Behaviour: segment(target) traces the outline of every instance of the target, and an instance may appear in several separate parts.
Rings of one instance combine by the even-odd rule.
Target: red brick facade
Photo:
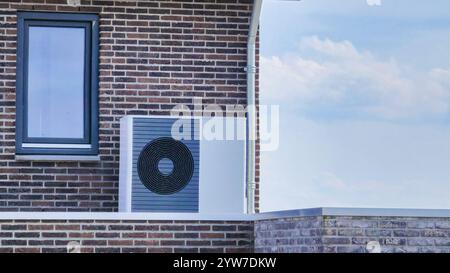
[[[202,98],[203,104],[214,103],[221,106],[246,104],[246,44],[253,0],[145,1],[81,0],[81,7],[69,7],[66,0],[12,0],[0,2],[0,211],[117,211],[119,162],[119,120],[122,116],[131,114],[154,115],[167,115],[174,106],[181,103],[192,106],[194,98]],[[16,18],[16,10],[37,11],[97,13],[100,17],[99,134],[100,162],[44,162],[15,160],[15,121]],[[259,200],[259,152],[257,158],[257,177],[256,208]]]
[[[220,253],[253,252],[253,222],[247,221],[162,221],[130,220],[124,221],[112,220],[0,220],[0,253],[68,253],[68,243],[74,243],[79,245],[79,251],[83,253],[149,253],[153,252],[164,253],[205,253],[209,252]]]

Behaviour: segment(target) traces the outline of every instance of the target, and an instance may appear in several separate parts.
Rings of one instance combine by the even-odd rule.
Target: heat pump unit
[[[184,212],[213,214],[224,213],[245,213],[245,207],[245,123],[245,118],[225,118],[175,117],[145,116],[126,116],[121,119],[120,128],[120,168],[119,191],[119,212]]]

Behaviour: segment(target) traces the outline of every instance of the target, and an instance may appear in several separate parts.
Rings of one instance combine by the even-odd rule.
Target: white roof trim
[[[212,215],[192,213],[129,213],[107,212],[0,212],[0,220],[159,220],[163,221],[168,220],[179,221],[250,221],[254,218],[250,215],[240,214],[218,214]]]
[[[256,214],[210,214],[188,213],[129,213],[107,212],[0,212],[0,220],[147,220],[164,221],[168,220],[175,221],[249,221],[273,219],[303,217],[326,216],[356,216],[379,217],[416,217],[439,218],[450,218],[450,209],[409,209],[387,208],[354,208],[324,207],[322,208],[315,208],[267,212]]]
[[[257,220],[283,218],[301,217],[314,216],[356,216],[379,217],[436,217],[434,218],[443,217],[450,217],[450,209],[416,209],[394,208],[356,208],[334,207],[321,207],[319,208],[314,208],[294,210],[290,210],[269,212],[265,212],[255,216]]]

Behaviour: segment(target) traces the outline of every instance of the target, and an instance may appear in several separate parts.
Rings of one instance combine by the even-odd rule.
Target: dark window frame
[[[16,154],[25,155],[98,155],[98,89],[99,23],[99,17],[95,14],[67,13],[27,12],[17,12],[17,61],[16,96]],[[28,136],[28,122],[27,118],[28,104],[27,88],[28,68],[28,41],[29,27],[34,26],[63,27],[80,27],[85,28],[85,47],[84,96],[84,138],[33,138]]]

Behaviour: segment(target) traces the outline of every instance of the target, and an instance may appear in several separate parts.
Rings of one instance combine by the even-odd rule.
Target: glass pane
[[[84,118],[83,94],[84,86],[84,58],[85,32],[84,28],[40,27],[29,27],[28,86],[28,136],[40,138],[82,138],[84,134],[83,122]]]

